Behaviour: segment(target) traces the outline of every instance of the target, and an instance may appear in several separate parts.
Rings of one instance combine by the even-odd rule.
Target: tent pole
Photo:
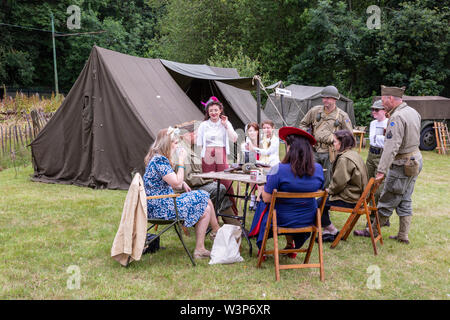
[[[51,19],[52,35],[53,53],[54,70],[55,86],[56,95],[60,94],[59,93],[58,80],[57,66],[56,57],[55,35],[54,21],[54,17],[52,11],[51,14]]]
[[[282,95],[280,95],[280,104],[281,114],[284,120],[284,113],[283,104],[283,100],[284,96]],[[282,82],[280,85],[280,88],[284,88],[284,86]]]
[[[261,96],[260,83],[259,78],[256,79],[257,89],[257,122],[259,127],[261,128]],[[257,140],[257,144],[259,148],[260,140],[260,136],[258,133]]]
[[[259,79],[256,79],[257,91],[257,119],[258,125],[261,125],[261,94],[260,83]]]

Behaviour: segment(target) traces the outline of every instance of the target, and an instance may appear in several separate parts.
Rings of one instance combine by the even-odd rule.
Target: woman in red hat
[[[267,219],[269,206],[271,199],[273,190],[276,189],[281,192],[314,192],[324,188],[324,178],[322,165],[314,162],[312,145],[316,142],[313,136],[302,130],[294,127],[282,127],[279,131],[279,137],[287,143],[287,151],[283,160],[278,164],[272,167],[267,177],[267,181],[262,192],[262,202],[258,203],[249,236],[257,236],[257,243],[259,249],[263,240]],[[277,212],[277,221],[279,226],[295,228],[299,228],[309,226],[314,223],[317,209],[317,203],[316,199],[297,199],[283,199],[275,204],[275,208]],[[300,248],[311,234],[299,234],[294,236],[286,236],[287,240],[287,244],[286,248]],[[290,257],[295,257],[297,254],[289,254]]]

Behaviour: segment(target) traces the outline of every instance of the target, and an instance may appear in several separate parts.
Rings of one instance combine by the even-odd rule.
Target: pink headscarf
[[[219,102],[218,98],[214,96],[211,96],[207,102],[206,103],[201,101],[201,102],[206,109],[206,107],[210,102]]]

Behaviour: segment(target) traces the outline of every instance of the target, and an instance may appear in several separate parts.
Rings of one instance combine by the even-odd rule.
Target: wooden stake
[[[437,144],[437,145],[436,149],[438,150],[438,154],[441,154],[440,142],[438,130],[438,122],[434,121],[435,136]]]

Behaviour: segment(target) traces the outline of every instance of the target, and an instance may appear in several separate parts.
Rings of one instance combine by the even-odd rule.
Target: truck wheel
[[[428,126],[422,130],[420,137],[420,149],[426,151],[430,151],[435,149],[437,145],[435,134],[435,132],[432,126]]]

